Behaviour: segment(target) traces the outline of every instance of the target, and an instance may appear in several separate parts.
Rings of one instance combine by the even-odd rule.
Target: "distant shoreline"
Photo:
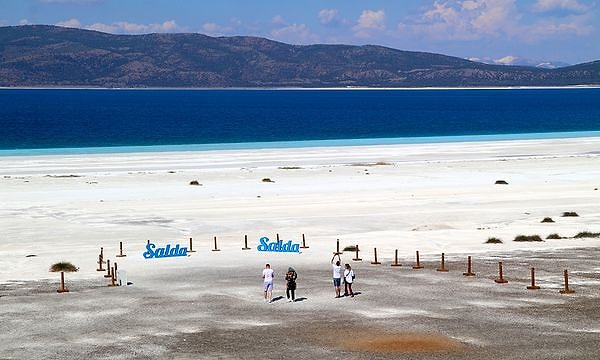
[[[559,86],[510,86],[488,87],[357,87],[353,86],[347,87],[205,87],[111,87],[81,87],[77,86],[69,87],[59,86],[55,87],[41,86],[22,87],[18,86],[14,87],[10,87],[0,86],[0,90],[172,90],[176,91],[187,90],[201,91],[206,90],[254,90],[258,91],[265,90],[303,90],[312,91],[333,90],[337,91],[342,90],[509,90],[532,89],[596,89],[600,88],[600,84],[596,85],[581,85]]]

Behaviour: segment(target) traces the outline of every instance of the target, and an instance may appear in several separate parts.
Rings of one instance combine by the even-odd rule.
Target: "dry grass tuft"
[[[59,262],[52,265],[49,270],[51,272],[77,272],[79,269],[71,263],[69,262]]]
[[[600,233],[596,233],[585,231],[583,232],[581,232],[575,235],[574,238],[596,238],[600,237]]]
[[[490,237],[485,243],[497,244],[498,243],[502,243],[504,242],[500,239],[495,237]]]
[[[563,212],[562,217],[578,217],[579,215],[575,212]]]
[[[513,241],[518,242],[543,242],[544,240],[538,235],[517,235]]]

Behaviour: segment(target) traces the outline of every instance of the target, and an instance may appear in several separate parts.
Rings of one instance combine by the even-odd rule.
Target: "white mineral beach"
[[[582,248],[598,248],[600,238],[572,238],[581,231],[600,232],[600,137],[482,142],[184,152],[129,153],[84,155],[0,156],[0,285],[5,286],[0,300],[6,302],[21,284],[38,281],[44,289],[39,297],[75,296],[73,291],[69,294],[55,294],[59,276],[48,271],[52,262],[69,261],[80,268],[79,272],[66,275],[67,286],[84,293],[86,288],[108,284],[96,269],[101,246],[105,257],[126,271],[137,297],[146,290],[159,294],[180,290],[183,298],[192,298],[211,287],[200,279],[190,279],[186,289],[169,287],[168,282],[198,269],[221,269],[227,277],[239,267],[246,279],[256,279],[256,283],[229,289],[243,301],[260,301],[260,274],[265,262],[271,262],[279,276],[287,266],[294,266],[302,276],[303,269],[323,269],[323,290],[333,297],[329,282],[329,263],[338,238],[341,248],[358,244],[364,261],[354,266],[364,287],[377,279],[365,279],[365,271],[376,247],[379,258],[388,267],[397,248],[402,264],[412,264],[417,249],[424,261],[436,261],[443,252],[454,267],[471,255],[479,261],[518,253],[523,264],[522,274],[527,274],[527,253],[532,258]],[[142,256],[148,239],[157,245],[186,246],[191,236],[195,252],[186,257],[146,259]],[[308,247],[297,254],[257,252],[259,237],[275,238],[277,233],[282,240],[300,244],[304,233]],[[532,242],[513,242],[516,235],[538,235],[543,239],[554,233],[566,238]],[[399,315],[392,310],[360,309],[368,317]],[[588,277],[571,280],[579,286],[598,286],[598,279]],[[558,290],[562,273],[559,268],[548,285]],[[318,300],[322,295],[312,294],[306,302],[326,306],[328,300]],[[282,294],[283,280],[276,278],[276,293]],[[490,236],[503,240],[501,244],[485,244]],[[125,257],[117,258],[119,242],[123,242]],[[355,253],[345,252],[341,258],[349,263]],[[308,284],[299,282],[299,292],[306,295]],[[241,251],[245,234],[251,250]],[[563,212],[576,212],[579,217],[562,217]],[[211,251],[216,235],[220,252]],[[26,354],[12,348],[12,356]],[[589,272],[600,273],[598,263]],[[554,295],[547,301],[563,302]],[[153,355],[165,356],[164,348]],[[546,216],[555,222],[541,223]],[[189,185],[194,179],[201,185]],[[503,179],[507,184],[494,184]]]

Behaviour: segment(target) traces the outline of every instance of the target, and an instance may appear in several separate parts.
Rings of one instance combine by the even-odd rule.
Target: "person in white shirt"
[[[273,279],[274,274],[274,270],[270,268],[270,264],[266,264],[264,269],[262,275],[264,282],[264,296],[265,302],[272,302]]]
[[[335,254],[331,260],[333,273],[333,283],[335,290],[336,295],[335,298],[340,298],[341,296],[341,282],[342,268],[340,265],[340,258],[339,254]],[[336,256],[338,256],[338,260],[337,260],[334,265],[334,260]]]
[[[353,271],[350,265],[346,263],[345,266],[344,274],[345,290],[344,296],[346,296],[350,295],[350,297],[354,297],[353,291],[352,288],[352,284],[355,276]]]

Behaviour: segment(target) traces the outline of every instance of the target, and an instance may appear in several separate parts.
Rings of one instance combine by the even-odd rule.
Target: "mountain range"
[[[128,35],[117,35],[81,29],[42,25],[0,27],[0,87],[105,87],[109,88],[184,87],[210,88],[245,87],[475,87],[600,85],[600,60],[556,69],[548,69],[531,66],[511,66],[487,64],[434,53],[405,51],[374,45],[357,46],[347,45],[292,45],[257,37],[242,36],[226,37],[212,37],[195,33]]]

